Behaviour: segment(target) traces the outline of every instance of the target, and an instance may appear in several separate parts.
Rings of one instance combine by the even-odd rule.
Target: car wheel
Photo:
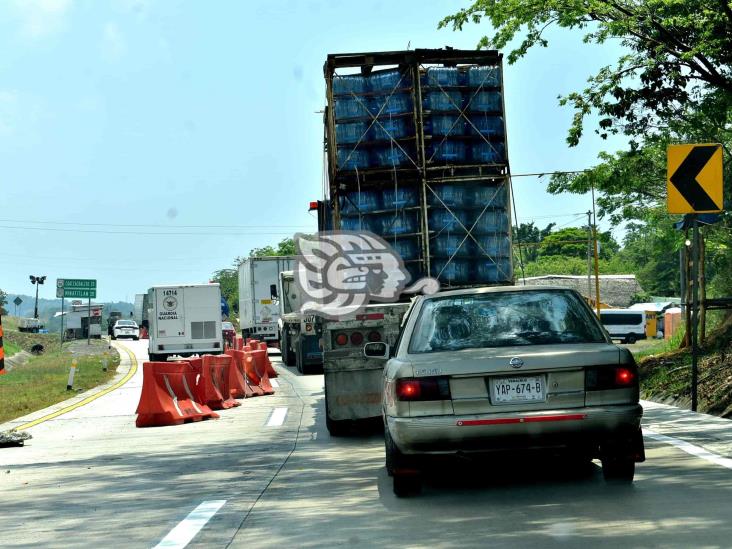
[[[111,338],[112,340],[116,340],[118,338],[113,334],[112,333]]]
[[[132,338],[134,341],[138,341],[139,339],[139,337],[134,337]]]
[[[417,474],[408,474],[401,473],[393,475],[393,488],[394,494],[398,497],[406,497],[416,495],[420,493],[422,489],[422,482],[421,477]]]
[[[604,479],[609,482],[625,483],[629,483],[633,482],[635,470],[635,461],[628,458],[604,458],[602,461],[602,467]]]
[[[385,424],[384,429],[385,453],[385,464],[388,475],[393,477],[395,469],[399,467],[403,462],[403,456],[394,443],[387,426]]]
[[[637,339],[635,335],[633,334],[631,334],[626,337],[626,343],[631,344],[632,344],[636,343]]]

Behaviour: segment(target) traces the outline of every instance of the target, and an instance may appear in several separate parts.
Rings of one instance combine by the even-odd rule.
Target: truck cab
[[[280,317],[278,321],[280,345],[283,362],[289,366],[296,366],[299,372],[305,374],[319,370],[323,362],[322,321],[319,317],[311,314],[303,315],[300,311],[303,302],[299,290],[295,282],[293,271],[281,271],[279,280],[280,310]]]

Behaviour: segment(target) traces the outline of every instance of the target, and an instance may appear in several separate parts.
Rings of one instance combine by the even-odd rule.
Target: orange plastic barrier
[[[266,394],[259,384],[260,380],[257,375],[254,359],[250,352],[244,351],[243,354],[243,362],[246,380],[253,393],[253,396],[261,396]]]
[[[269,377],[272,378],[278,377],[278,375],[272,364],[267,351],[267,347],[266,346],[263,348],[265,352],[265,358],[266,370]]]
[[[238,350],[242,350],[244,343],[243,337],[239,335],[237,335],[234,342],[234,349]]]
[[[229,382],[230,368],[232,364],[232,357],[227,355],[203,355],[203,357],[195,359],[190,359],[190,363],[199,374],[198,382],[196,386],[196,393],[200,401],[204,403],[214,410],[231,408],[242,404],[231,398],[231,391]]]
[[[136,411],[138,415],[136,421],[136,427],[142,427],[174,425],[211,418],[220,417],[207,406],[198,402],[194,396],[196,380],[196,372],[189,362],[144,362],[143,367],[143,384],[141,396]]]
[[[255,376],[259,380],[257,384],[261,387],[265,394],[274,394],[274,390],[269,380],[269,376],[267,370],[267,366],[266,362],[267,358],[267,349],[261,349],[253,350],[250,354],[254,361],[254,368],[253,368]]]
[[[255,396],[252,390],[249,386],[244,369],[244,352],[234,349],[228,349],[226,354],[232,357],[232,363],[229,370],[229,377],[230,393],[233,398],[247,398]]]

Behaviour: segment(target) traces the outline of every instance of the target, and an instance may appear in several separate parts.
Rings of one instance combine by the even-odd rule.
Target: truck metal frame
[[[460,85],[422,85],[429,66],[458,67],[463,75],[471,65],[494,70],[493,86],[485,85],[485,90],[500,93],[500,109],[491,115],[504,116],[502,77],[502,54],[494,50],[456,50],[448,48],[402,51],[334,54],[328,55],[324,67],[327,101],[324,122],[328,180],[324,201],[318,205],[319,230],[341,229],[340,204],[350,193],[404,187],[418,190],[419,202],[417,206],[404,206],[397,209],[400,213],[408,209],[418,212],[419,232],[399,236],[418,238],[419,258],[405,261],[410,272],[437,278],[444,289],[487,285],[479,280],[456,284],[442,278],[443,273],[466,241],[478,247],[479,257],[494,262],[498,276],[497,284],[513,284],[510,213],[507,230],[508,256],[502,267],[474,235],[474,229],[488,209],[500,207],[509,213],[512,200],[505,122],[500,135],[487,136],[477,129],[467,114],[471,103],[487,81],[487,76],[462,108],[453,103],[459,112],[458,121],[474,130],[470,139],[482,138],[501,161],[491,162],[452,162],[435,160],[436,148],[427,146],[441,137],[440,147],[448,137],[459,139],[454,123],[445,136],[426,133],[424,93],[442,93],[450,99],[449,91],[469,87]],[[327,428],[332,435],[342,434],[354,420],[379,417],[381,413],[381,379],[384,362],[366,357],[360,345],[337,345],[336,338],[341,334],[359,334],[365,343],[371,332],[379,332],[382,340],[394,346],[403,317],[409,305],[404,302],[390,305],[369,304],[364,313],[351,320],[322,320]],[[400,150],[407,160],[406,164],[358,169],[348,166],[349,155],[339,168],[335,107],[334,79],[348,75],[373,75],[375,70],[399,68],[401,77],[388,93],[383,107],[375,113],[364,105],[372,92],[350,92],[349,99],[358,102],[370,118],[363,134],[354,147],[355,151],[372,127],[389,137],[389,146]],[[434,188],[444,184],[466,184],[496,189],[470,228],[465,226],[452,208],[442,200]],[[461,225],[465,237],[439,270],[434,266],[430,241],[440,233],[430,228],[428,211],[435,200]],[[414,112],[395,115],[409,117],[414,128],[414,135],[396,137],[382,124],[384,107],[395,92],[410,94]],[[396,210],[363,212],[354,203],[360,224],[362,216],[390,213]],[[506,198],[503,206],[492,201],[502,191]],[[498,154],[497,147],[501,147],[504,153]]]

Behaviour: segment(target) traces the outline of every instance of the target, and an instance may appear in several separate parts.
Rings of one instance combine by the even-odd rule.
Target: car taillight
[[[350,336],[350,341],[352,345],[359,345],[363,342],[364,338],[362,333],[360,332],[352,332]]]
[[[348,336],[344,333],[339,333],[338,335],[337,333],[335,340],[338,345],[342,346],[347,344],[348,342]]]
[[[587,368],[585,374],[585,385],[587,391],[634,387],[638,384],[637,368],[633,365],[626,364],[614,367],[610,366]]]
[[[380,342],[381,340],[381,336],[380,332],[376,331],[370,331],[368,335],[368,341],[371,342]]]
[[[442,377],[429,377],[427,378],[408,378],[398,379],[395,385],[397,399],[401,401],[423,401],[448,400],[451,398],[448,378]]]
[[[615,370],[615,384],[618,386],[629,386],[633,385],[636,376],[634,371],[629,368],[624,367],[620,367]]]

